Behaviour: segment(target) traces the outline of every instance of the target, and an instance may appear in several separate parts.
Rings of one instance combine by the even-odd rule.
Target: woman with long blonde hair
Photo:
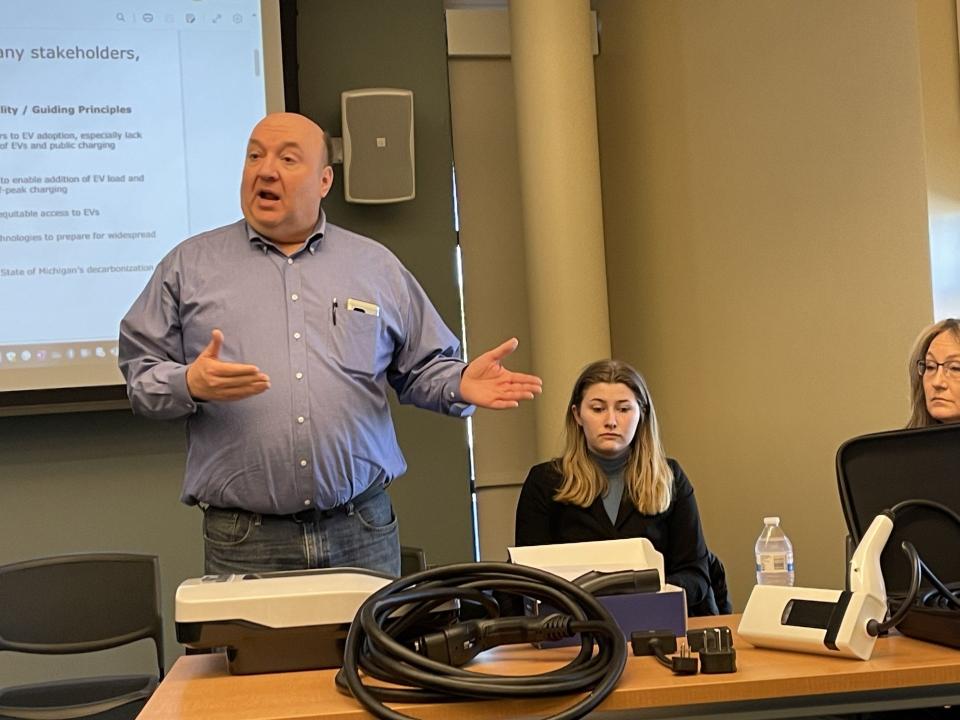
[[[646,537],[664,557],[666,581],[684,588],[690,614],[716,614],[718,605],[711,588],[710,555],[705,541],[692,485],[677,462],[666,457],[661,444],[657,419],[647,386],[640,374],[628,364],[615,360],[600,360],[586,367],[575,383],[566,412],[563,455],[531,469],[523,485],[516,513],[516,544],[520,546],[641,537]]]

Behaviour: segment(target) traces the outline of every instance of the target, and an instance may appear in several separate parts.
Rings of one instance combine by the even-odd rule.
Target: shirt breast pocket
[[[377,341],[380,329],[380,317],[356,311],[337,312],[337,324],[333,328],[333,344],[337,362],[345,369],[369,375],[376,374]]]

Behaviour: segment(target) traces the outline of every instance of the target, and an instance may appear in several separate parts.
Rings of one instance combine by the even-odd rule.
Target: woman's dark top
[[[624,492],[616,522],[611,521],[599,495],[588,508],[557,502],[553,498],[562,482],[562,476],[554,461],[540,464],[531,468],[522,488],[517,508],[515,538],[517,546],[550,544],[644,537],[664,556],[666,582],[682,587],[686,593],[688,612],[692,615],[717,614],[717,608],[710,585],[708,565],[708,553],[692,485],[676,460],[668,459],[674,478],[671,503],[664,512],[653,515],[642,514]]]

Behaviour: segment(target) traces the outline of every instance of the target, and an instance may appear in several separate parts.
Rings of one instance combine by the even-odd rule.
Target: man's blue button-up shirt
[[[392,480],[407,469],[394,432],[387,396],[388,382],[403,402],[456,416],[468,416],[474,409],[460,397],[459,386],[464,365],[459,356],[459,344],[410,272],[382,244],[326,223],[323,213],[312,237],[289,257],[242,221],[185,240],[161,261],[148,284],[124,318],[120,328],[120,360],[134,412],[160,419],[187,417],[188,451],[182,501],[282,515],[313,507],[330,508],[350,500],[374,482]],[[213,328],[224,332],[221,360],[256,365],[271,378],[271,388],[262,394],[233,402],[203,402],[192,399],[186,386],[186,369],[210,341]],[[367,313],[347,309],[350,304],[367,308]]]

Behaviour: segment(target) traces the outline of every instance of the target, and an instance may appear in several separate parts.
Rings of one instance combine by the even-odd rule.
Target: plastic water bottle
[[[795,581],[794,562],[794,556],[792,544],[780,527],[780,517],[764,517],[764,528],[755,545],[756,575],[758,585],[772,585],[793,586]]]

